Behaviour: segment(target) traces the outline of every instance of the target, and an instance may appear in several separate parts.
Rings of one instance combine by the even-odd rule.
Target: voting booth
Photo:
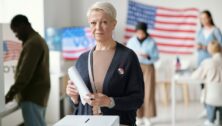
[[[4,90],[1,89],[4,89],[4,84],[2,83],[3,79],[3,64],[2,66],[3,60],[3,47],[2,46],[4,45],[0,44],[0,64],[1,62],[0,67],[0,78],[1,82],[0,87],[1,91],[0,89],[0,112],[2,112],[4,108],[4,103],[5,105],[4,100]],[[2,24],[0,24],[0,42],[4,41],[3,40],[2,35]]]
[[[55,124],[52,126],[119,126],[119,117],[117,116],[91,116],[83,115],[85,116],[73,115],[67,115]]]

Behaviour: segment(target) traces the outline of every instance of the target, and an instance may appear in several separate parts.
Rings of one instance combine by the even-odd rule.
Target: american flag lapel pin
[[[118,68],[118,71],[120,75],[123,75],[124,73],[124,69],[122,68]]]

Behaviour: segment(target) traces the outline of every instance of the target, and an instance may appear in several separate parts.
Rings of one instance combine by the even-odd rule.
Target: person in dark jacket
[[[46,126],[45,119],[45,114],[50,88],[49,62],[49,52],[48,47],[45,41],[32,27],[26,16],[22,15],[16,15],[11,21],[11,30],[15,33],[16,37],[22,41],[22,49],[17,66],[15,74],[15,80],[14,85],[12,85],[5,98],[6,103],[12,101],[16,94],[21,108],[25,126]]]
[[[83,105],[79,97],[78,91],[75,84],[71,81],[69,81],[66,90],[67,93],[70,97],[72,102],[75,109],[74,114],[77,115],[96,115],[100,114],[107,115],[118,115],[120,118],[120,124],[123,125],[134,126],[136,118],[136,112],[139,107],[143,104],[144,94],[144,84],[142,71],[137,57],[134,51],[117,42],[112,38],[112,34],[117,22],[116,19],[116,10],[110,3],[106,2],[97,2],[91,6],[87,13],[88,21],[90,25],[90,29],[96,41],[96,46],[89,51],[82,54],[76,64],[76,67],[86,85],[91,92],[89,95],[89,99],[84,99],[87,104]]]

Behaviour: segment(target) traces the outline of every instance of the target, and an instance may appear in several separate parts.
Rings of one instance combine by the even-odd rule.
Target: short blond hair
[[[208,46],[208,51],[212,54],[216,53],[221,52],[221,46],[218,41],[213,41],[209,43]]]
[[[89,17],[92,11],[97,11],[102,10],[112,18],[115,20],[116,20],[116,10],[112,4],[108,2],[97,2],[95,3],[88,9],[87,13],[87,17]]]

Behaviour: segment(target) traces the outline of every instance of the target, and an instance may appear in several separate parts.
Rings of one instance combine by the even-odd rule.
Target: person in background
[[[222,46],[222,36],[221,32],[219,28],[215,26],[212,16],[210,12],[211,11],[205,10],[201,12],[200,17],[201,28],[199,30],[197,34],[197,39],[196,37],[197,45],[197,66],[199,66],[202,62],[204,60],[210,57],[211,57],[207,49],[207,45],[211,42],[215,40],[217,40]],[[201,118],[206,116],[206,111],[204,110],[200,115]],[[204,87],[204,84],[201,84],[201,88],[203,91]]]
[[[192,78],[203,80],[208,84],[208,83],[206,82],[210,82],[209,84],[218,83],[222,84],[222,62],[221,45],[217,42],[219,41],[213,41],[208,44],[208,51],[212,56],[212,57],[205,60],[204,60],[198,68],[197,71],[196,69],[192,75]],[[216,119],[216,111],[219,110],[220,114],[220,125],[222,125],[222,107],[213,106],[206,104],[207,113],[208,119],[205,123],[206,125],[210,125],[214,126],[214,122]],[[206,85],[205,87],[207,87]]]
[[[222,46],[222,36],[221,32],[219,28],[215,26],[211,13],[207,10],[205,10],[201,12],[200,17],[201,27],[197,34],[197,43],[198,59],[197,64],[200,65],[202,61],[210,57],[210,55],[207,49],[207,45],[211,42],[215,40],[218,41]]]
[[[25,126],[46,126],[45,117],[46,108],[50,90],[50,86],[49,63],[49,52],[48,47],[45,41],[32,27],[27,17],[23,15],[16,15],[11,21],[11,28],[14,33],[18,39],[22,41],[22,49],[16,69],[15,75],[15,79],[14,86],[13,84],[5,97],[6,103],[12,101],[16,94],[21,108]]]
[[[155,93],[155,72],[154,63],[158,60],[159,56],[158,50],[155,41],[151,38],[147,32],[147,24],[143,22],[138,22],[136,26],[136,36],[133,37],[128,41],[126,46],[132,49],[136,53],[140,63],[141,68],[142,68],[145,86],[145,90],[144,103],[141,108],[139,108],[137,112],[138,121],[137,121],[139,126],[141,123],[145,123],[145,125],[151,125],[150,118],[154,117],[156,116],[156,112]]]
[[[96,115],[100,114],[107,115],[118,115],[120,118],[120,125],[135,126],[136,116],[136,110],[143,104],[144,92],[144,83],[141,69],[136,54],[131,50],[127,48],[123,45],[118,43],[112,38],[114,29],[117,23],[116,16],[116,10],[113,5],[107,2],[97,2],[89,8],[87,13],[88,23],[89,23],[92,34],[96,41],[96,46],[89,51],[81,55],[78,60],[75,66],[80,74],[80,75],[88,88],[92,93],[88,95],[90,99],[84,99],[87,104],[83,105],[80,100],[78,91],[75,84],[69,79],[66,90],[67,95],[70,96],[71,102],[74,109],[74,115]]]

